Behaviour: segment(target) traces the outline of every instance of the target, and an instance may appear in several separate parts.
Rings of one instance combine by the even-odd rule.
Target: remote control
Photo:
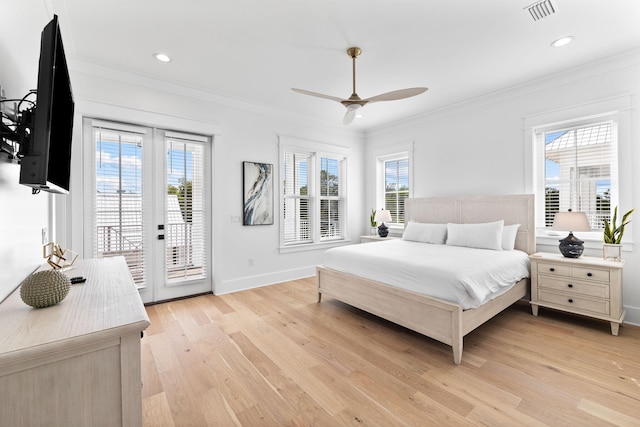
[[[72,277],[70,278],[71,284],[74,284],[86,282],[86,278],[79,276],[75,277]]]

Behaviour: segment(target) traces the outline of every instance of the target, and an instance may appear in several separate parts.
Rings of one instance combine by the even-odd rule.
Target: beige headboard
[[[480,223],[504,220],[504,225],[520,224],[516,239],[515,248],[530,254],[536,252],[534,210],[534,196],[531,194],[519,195],[453,197],[415,198],[405,199],[405,224],[410,220],[426,223]]]

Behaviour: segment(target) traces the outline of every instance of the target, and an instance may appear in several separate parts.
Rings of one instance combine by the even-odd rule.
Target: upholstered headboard
[[[453,197],[415,198],[405,199],[405,224],[410,220],[426,223],[482,223],[503,220],[505,225],[520,224],[515,243],[515,248],[530,254],[536,252],[534,210],[534,196],[531,194],[519,195]]]

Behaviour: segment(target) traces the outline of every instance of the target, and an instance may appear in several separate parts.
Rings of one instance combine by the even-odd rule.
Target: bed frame
[[[462,359],[463,337],[488,320],[528,294],[530,287],[530,279],[523,279],[505,293],[489,301],[478,308],[465,310],[458,304],[427,296],[317,265],[317,286],[319,303],[323,294],[335,298],[355,307],[393,322],[452,346],[454,363],[460,364]],[[405,199],[405,223],[411,220],[427,223],[479,223],[496,221],[503,219],[505,225],[514,224],[521,224],[518,230],[515,248],[530,254],[535,251],[534,195],[507,195],[505,196],[482,196],[443,198],[423,198]]]

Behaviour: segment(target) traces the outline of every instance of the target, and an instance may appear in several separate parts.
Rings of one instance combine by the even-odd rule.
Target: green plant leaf
[[[621,244],[621,241],[625,230],[625,226],[631,222],[631,220],[628,220],[629,216],[633,213],[634,209],[632,209],[624,214],[622,218],[620,226],[616,226],[617,218],[618,207],[616,206],[614,210],[613,218],[610,224],[607,219],[603,219],[604,223],[603,239],[605,243]]]
[[[626,219],[633,213],[634,209],[631,209],[631,210],[624,214],[621,221],[622,223],[626,223],[624,222],[628,220]],[[629,220],[627,223],[630,222]]]
[[[619,233],[614,243],[619,244],[621,243],[621,240],[624,233],[624,224],[619,227],[618,226]]]
[[[611,243],[612,237],[612,231],[609,222],[606,218],[603,219],[604,223],[604,230],[603,234],[604,242],[607,243]]]

